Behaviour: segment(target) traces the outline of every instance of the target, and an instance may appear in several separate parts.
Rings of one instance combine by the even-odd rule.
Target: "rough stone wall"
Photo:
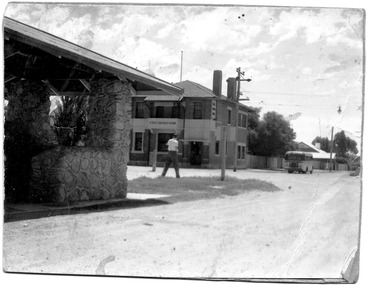
[[[53,131],[50,127],[49,120],[49,112],[50,108],[49,91],[45,85],[41,82],[34,82],[26,80],[15,80],[6,84],[4,91],[5,97],[8,101],[5,113],[4,135],[5,177],[5,199],[8,201],[27,201],[31,169],[31,161],[33,156],[50,147],[57,145],[57,140]]]
[[[89,103],[90,108],[87,123],[88,132],[87,136],[86,147],[55,147],[33,158],[32,197],[37,200],[50,201],[58,203],[67,203],[73,201],[118,198],[126,198],[127,190],[127,181],[126,174],[129,157],[131,106],[131,95],[132,90],[129,83],[118,81],[114,82],[102,79],[92,84],[92,92]]]
[[[45,146],[46,145],[57,145],[57,140],[53,131],[50,126],[49,120],[50,102],[49,98],[50,92],[46,86],[41,82],[33,82],[26,80],[22,80],[12,83],[10,83],[5,90],[6,96],[9,102],[7,107],[6,116],[6,120],[8,123],[21,124],[23,129],[24,127],[32,139],[36,144]]]

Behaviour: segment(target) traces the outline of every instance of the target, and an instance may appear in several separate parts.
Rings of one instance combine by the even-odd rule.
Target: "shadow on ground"
[[[23,208],[16,205],[4,205],[4,222],[11,222],[23,220],[34,219],[63,215],[75,214],[79,214],[103,211],[110,211],[126,209],[140,207],[155,206],[169,204],[169,202],[158,199],[124,199],[122,200],[110,201],[108,200],[104,203],[92,203],[85,205],[83,203],[73,204],[69,206],[58,206],[45,204],[40,207],[36,207],[32,210],[32,205],[28,205],[28,208],[23,205]]]

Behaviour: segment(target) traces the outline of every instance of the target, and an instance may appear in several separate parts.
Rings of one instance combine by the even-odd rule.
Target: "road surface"
[[[44,218],[5,223],[3,240],[4,258],[3,266],[5,271],[18,272],[161,277],[192,278],[340,278],[348,263],[349,256],[357,249],[359,240],[360,199],[361,191],[359,177],[350,177],[348,172],[316,172],[312,174],[290,174],[276,171],[238,170],[237,172],[227,171],[227,175],[243,178],[255,178],[272,182],[283,190],[274,192],[252,191],[241,195],[205,200],[183,202],[167,205]],[[161,169],[152,174],[149,168],[130,167],[128,173],[129,180],[144,175],[157,176]],[[182,170],[181,176],[219,175],[219,170]]]

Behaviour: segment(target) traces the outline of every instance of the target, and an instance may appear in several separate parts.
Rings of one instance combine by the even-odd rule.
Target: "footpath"
[[[166,196],[167,195],[146,194],[128,193],[127,198],[121,199],[96,200],[92,201],[80,201],[61,206],[59,205],[44,203],[46,204],[6,204],[4,207],[4,222],[10,222],[29,219],[34,219],[53,216],[83,213],[91,211],[108,210],[108,209],[113,210],[119,208],[121,209],[138,207],[160,205],[164,203],[164,202],[158,199]]]

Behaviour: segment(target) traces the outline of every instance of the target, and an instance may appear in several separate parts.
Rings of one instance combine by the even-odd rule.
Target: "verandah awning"
[[[144,101],[180,101],[184,98],[182,96],[172,95],[152,95],[145,98]]]

